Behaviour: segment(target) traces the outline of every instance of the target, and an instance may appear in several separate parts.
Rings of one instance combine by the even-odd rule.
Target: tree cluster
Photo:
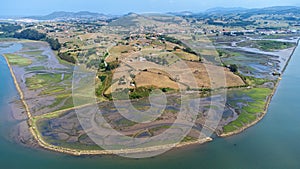
[[[231,72],[235,73],[238,72],[238,66],[236,64],[233,64],[229,65],[228,69],[229,68]]]
[[[48,42],[51,47],[52,50],[60,50],[61,46],[61,45],[58,40],[58,39],[51,38],[47,37],[45,41]]]
[[[67,52],[63,52],[65,53],[59,53],[58,55],[61,59],[74,64],[76,63],[76,59],[69,53]]]
[[[0,31],[6,33],[12,33],[21,29],[22,28],[21,26],[8,23],[0,23]]]
[[[20,39],[38,40],[41,40],[46,38],[46,34],[38,32],[37,30],[27,29],[25,30],[24,30],[19,33],[15,33],[14,37]]]
[[[58,40],[58,39],[51,38],[46,36],[46,34],[38,32],[39,31],[31,29],[28,29],[24,30],[19,33],[17,31],[14,35],[14,38],[22,39],[37,40],[42,40],[48,42],[52,50],[60,50],[61,46],[61,45]]]

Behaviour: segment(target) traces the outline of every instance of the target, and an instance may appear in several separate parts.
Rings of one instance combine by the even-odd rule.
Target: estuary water
[[[8,68],[3,57],[0,55],[0,159],[0,169],[107,169],[111,168],[118,169],[131,169],[135,168],[158,169],[199,169],[203,168],[214,169],[267,169],[300,168],[300,99],[300,47],[298,47],[295,52],[285,72],[274,96],[272,100],[267,114],[261,122],[242,133],[238,135],[227,138],[216,138],[213,142],[202,145],[196,145],[170,151],[162,155],[153,158],[143,159],[129,159],[113,156],[76,157],[47,151],[27,148],[15,143],[9,139],[10,131],[19,122],[10,119],[10,111],[9,102],[17,99],[18,95]],[[18,44],[5,50],[8,52],[13,52],[19,49]]]

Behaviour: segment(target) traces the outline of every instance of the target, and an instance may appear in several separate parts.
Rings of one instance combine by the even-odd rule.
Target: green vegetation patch
[[[286,49],[288,48],[295,47],[296,44],[294,43],[284,42],[269,40],[257,40],[253,41],[247,41],[239,43],[238,44],[239,46],[248,47],[257,48],[264,51],[270,51]]]
[[[249,76],[247,76],[246,79],[247,84],[252,85],[263,85],[265,83],[270,81],[271,80],[261,78],[257,78]]]
[[[236,74],[242,78],[247,84],[251,86],[255,86],[262,85],[268,82],[273,82],[273,81],[266,78],[258,78],[250,76],[245,76],[240,73],[235,72],[235,74]]]
[[[229,104],[236,109],[240,111],[239,117],[234,121],[225,126],[224,127],[224,133],[232,132],[236,130],[241,128],[247,124],[249,124],[257,119],[262,112],[264,111],[267,97],[269,97],[272,91],[271,89],[267,88],[255,88],[253,89],[246,90],[234,91],[235,92],[229,94],[229,98],[231,94],[231,96],[237,98],[244,98],[244,100],[242,99],[238,99],[230,102]],[[237,103],[242,103],[245,105],[240,108],[237,105]]]
[[[75,58],[72,54],[73,53],[67,52],[63,52],[65,53],[60,53],[58,54],[59,58],[70,63],[76,64],[74,63],[76,63],[76,59]]]
[[[22,52],[22,54],[27,54],[25,55],[33,56],[42,55],[43,51],[41,50],[34,50],[36,51],[32,51]]]
[[[28,66],[32,64],[32,60],[29,59],[16,54],[7,54],[3,55],[8,59],[8,62],[12,65],[24,66]]]
[[[149,87],[150,88],[144,87],[137,87],[139,88],[131,89],[125,89],[121,91],[114,92],[111,97],[110,95],[109,98],[114,97],[114,99],[120,100],[127,99],[128,99],[127,95],[128,96],[129,95],[129,99],[137,99],[149,97],[149,96],[151,92],[155,88]]]
[[[41,92],[40,94],[43,95],[47,95],[57,93],[63,92],[67,89],[65,87],[61,86],[51,86],[53,87],[48,87]]]
[[[68,76],[64,75],[66,76],[62,77],[62,74],[38,74],[31,77],[27,78],[26,77],[26,82],[25,82],[28,88],[31,90],[39,89],[45,87],[50,86],[52,84],[58,85],[56,84],[68,78]]]
[[[181,142],[183,143],[186,142],[198,141],[196,140],[198,139],[190,136],[186,136],[186,138],[185,136]]]
[[[160,130],[166,130],[170,128],[172,126],[170,125],[162,125],[164,126],[160,126],[149,129],[149,131],[153,136],[154,134],[153,133]]]
[[[106,73],[101,73],[98,77],[100,80],[101,81],[98,87],[97,89],[96,87],[96,96],[101,97],[99,96],[103,96],[105,91],[109,88],[112,82],[112,80],[113,74],[110,72],[104,72]]]
[[[61,104],[63,104],[62,106],[57,109],[58,110],[68,109],[69,108],[74,107],[73,100],[73,99],[70,94],[61,94],[57,96],[56,96],[55,100],[52,105],[48,106],[51,108],[58,106]]]
[[[35,66],[33,67],[29,67],[25,68],[27,72],[28,71],[36,71],[43,70],[47,69],[43,66]]]
[[[229,57],[240,56],[241,54],[237,52],[229,51],[221,49],[217,49],[217,50],[219,57],[223,57],[221,58],[225,57]]]
[[[116,122],[118,126],[127,127],[133,126],[137,124],[138,123],[129,120],[125,118],[123,118],[121,119]]]

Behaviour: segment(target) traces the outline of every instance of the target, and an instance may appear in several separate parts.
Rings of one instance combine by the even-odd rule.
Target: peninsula
[[[300,35],[297,20],[288,20],[285,13],[281,13],[279,9],[274,9],[277,15],[270,15],[246,11],[238,13],[227,12],[221,15],[216,12],[205,14],[184,15],[178,14],[167,15],[163,14],[138,14],[132,13],[119,17],[100,16],[96,17],[60,18],[43,22],[27,22],[19,21],[15,23],[5,22],[0,28],[2,38],[0,42],[0,47],[5,48],[20,44],[21,49],[16,52],[4,54],[20,98],[12,103],[14,119],[27,120],[27,126],[21,125],[16,138],[23,144],[69,154],[76,155],[123,154],[157,151],[166,149],[208,142],[213,140],[210,133],[214,133],[220,137],[226,137],[240,133],[260,121],[266,113],[270,102],[285,69],[298,43]],[[168,130],[177,130],[171,126],[176,120],[181,110],[182,98],[182,93],[187,93],[189,99],[199,101],[200,105],[190,131],[180,142],[161,141],[154,145],[136,148],[118,148],[118,144],[112,150],[103,149],[90,137],[91,131],[81,125],[75,110],[84,111],[95,104],[101,111],[101,115],[114,130],[128,137],[137,138],[149,138],[158,136]],[[159,89],[166,97],[167,105],[159,117],[150,122],[138,123],[123,116],[117,110],[121,108],[113,103],[130,100],[136,111],[146,111],[151,108],[149,96]],[[76,103],[74,101],[74,72],[78,66],[95,73],[94,90],[88,90],[83,87],[83,93],[95,95],[96,104]],[[210,111],[214,111],[214,117],[211,117]],[[132,110],[125,106],[121,109]],[[129,111],[129,115],[137,112]],[[295,14],[295,18],[300,17]]]

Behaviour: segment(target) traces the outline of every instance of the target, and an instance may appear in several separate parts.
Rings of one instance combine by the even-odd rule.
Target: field
[[[117,60],[117,58],[121,60],[127,57],[128,57],[129,53],[133,52],[136,49],[132,48],[134,47],[128,46],[118,45],[120,46],[115,46],[110,49],[109,51],[110,55],[109,56],[106,60],[107,62],[111,62]]]
[[[193,54],[187,53],[181,50],[177,50],[173,52],[173,53],[179,57],[179,58],[190,61],[199,61],[200,57]]]
[[[169,77],[164,75],[160,73],[153,72],[147,71],[142,72],[138,73],[134,79],[135,83],[136,83],[136,87],[149,87],[153,86],[159,88],[166,88],[179,89],[178,84],[174,81],[169,78]]]
[[[241,78],[228,70],[228,69],[222,67],[209,64],[205,64],[193,62],[187,62],[188,67],[193,70],[193,74],[198,82],[197,86],[200,87],[204,86],[206,88],[213,88],[241,86],[245,85],[245,84]],[[189,79],[188,79],[184,79],[182,82],[187,84]]]

